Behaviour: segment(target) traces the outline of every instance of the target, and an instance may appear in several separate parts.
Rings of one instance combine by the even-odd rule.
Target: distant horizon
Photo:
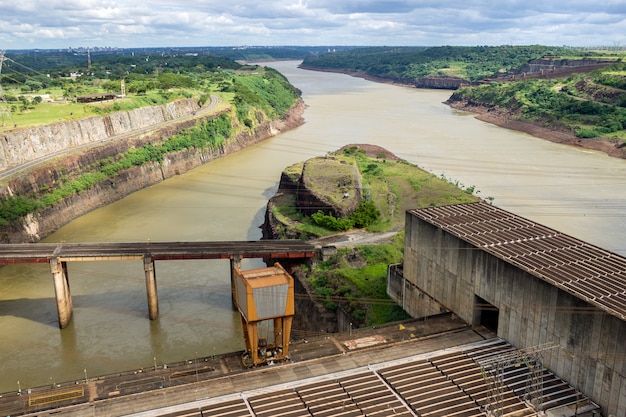
[[[314,48],[340,48],[344,49],[398,47],[399,48],[434,48],[447,46],[456,47],[500,47],[509,46],[513,47],[534,46],[532,45],[551,47],[593,50],[603,50],[626,51],[626,45],[569,45],[537,44],[526,44],[512,45],[508,44],[490,45],[479,44],[473,45],[455,45],[451,44],[429,45],[365,45],[331,44],[305,45],[277,45],[221,45],[213,46],[209,45],[199,46],[187,46],[183,45],[173,46],[132,46],[120,47],[116,46],[86,45],[59,47],[48,47],[50,48],[37,47],[17,49],[0,49],[0,51],[10,52],[31,51],[76,51],[87,52],[88,49],[93,52],[104,51],[115,51],[141,49],[147,50],[154,49],[180,49],[184,50],[213,49],[281,49],[297,48],[299,49]]]

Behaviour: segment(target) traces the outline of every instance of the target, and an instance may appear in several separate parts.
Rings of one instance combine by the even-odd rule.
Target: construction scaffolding
[[[487,415],[494,417],[503,417],[505,393],[510,391],[506,381],[507,371],[513,368],[526,367],[528,371],[523,398],[539,414],[543,412],[543,398],[544,376],[543,355],[560,346],[554,342],[524,349],[508,351],[477,361],[481,368],[481,373],[489,388],[489,394],[485,406]]]

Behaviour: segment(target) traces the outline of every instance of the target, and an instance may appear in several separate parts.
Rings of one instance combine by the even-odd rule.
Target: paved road
[[[349,247],[353,247],[357,245],[371,245],[391,242],[398,231],[394,231],[379,233],[374,233],[361,230],[352,231],[343,233],[338,233],[333,235],[321,237],[311,242],[316,245],[321,246]]]
[[[112,136],[101,141],[88,143],[61,150],[30,161],[26,163],[0,171],[0,180],[3,180],[23,171],[30,169],[38,165],[57,157],[81,150],[85,150],[94,147],[99,146],[105,143],[123,139],[136,135],[153,131],[161,128],[173,123],[179,123],[183,121],[201,117],[211,113],[219,105],[220,101],[217,96],[211,95],[209,103],[202,107],[197,111],[186,116],[155,124],[144,128],[132,130],[119,135]]]

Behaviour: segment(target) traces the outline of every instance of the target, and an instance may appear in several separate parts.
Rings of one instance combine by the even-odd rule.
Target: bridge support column
[[[54,283],[55,295],[57,306],[59,326],[62,329],[68,326],[72,316],[72,303],[69,284],[69,279],[67,271],[67,263],[61,261],[57,258],[50,258],[50,265]]]
[[[230,259],[230,270],[231,292],[231,300],[233,309],[237,310],[237,297],[236,293],[235,274],[235,268],[240,269],[241,267],[241,259],[239,255],[233,255]]]
[[[156,280],[155,265],[153,261],[150,256],[144,256],[144,267],[146,284],[147,298],[149,314],[149,318],[153,320],[157,319],[159,314],[158,307],[158,298]]]

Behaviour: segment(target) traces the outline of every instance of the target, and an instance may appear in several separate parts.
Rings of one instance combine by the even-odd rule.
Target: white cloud
[[[142,2],[127,0],[32,0],[19,1],[0,0],[0,49],[39,48],[61,48],[69,46],[99,46],[93,42],[122,47],[163,46],[279,45],[343,44],[348,45],[451,45],[492,44],[608,45],[626,42],[626,1],[611,0],[598,3],[583,0],[530,2],[521,0],[501,0],[497,2],[474,0],[278,0],[271,2],[244,0],[201,0],[184,2],[171,0],[146,0]]]

